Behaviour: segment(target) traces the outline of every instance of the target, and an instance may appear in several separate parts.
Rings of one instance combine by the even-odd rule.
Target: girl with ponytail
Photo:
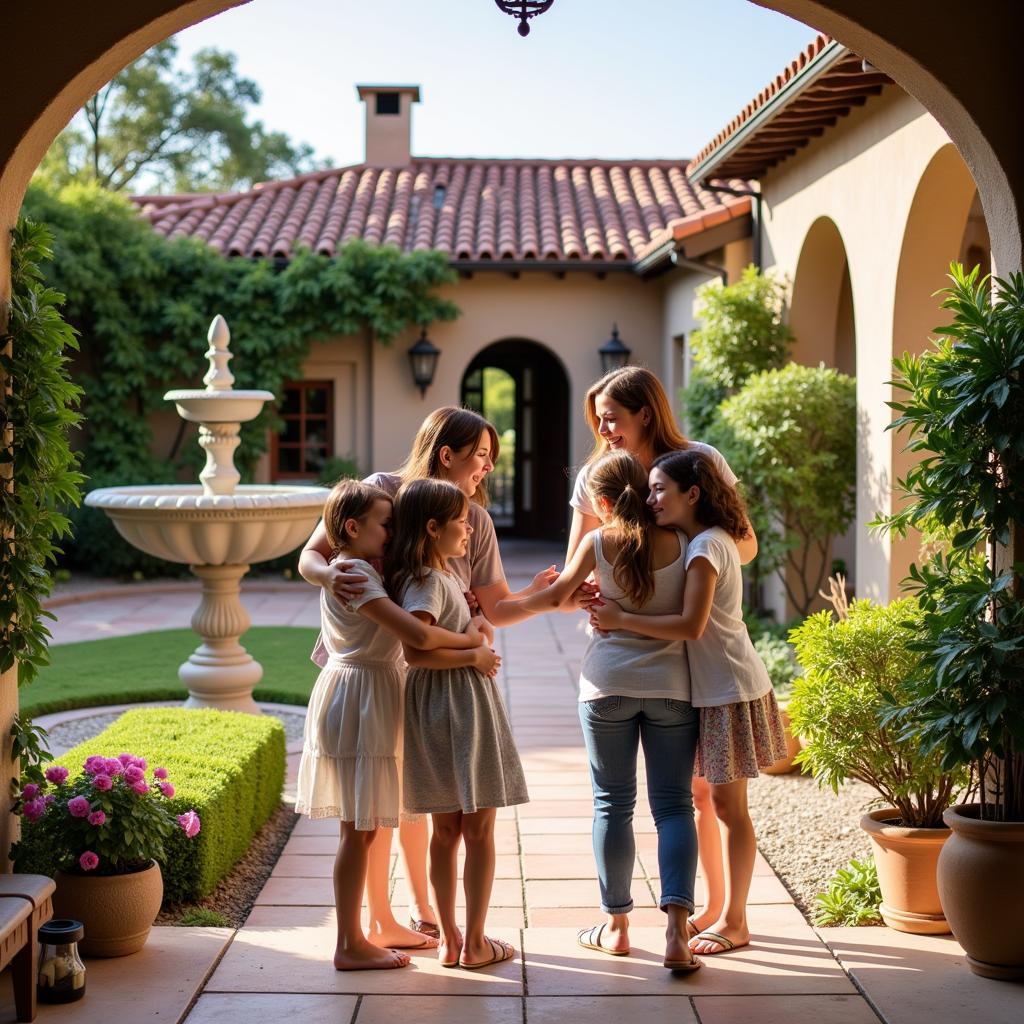
[[[637,791],[636,770],[638,746],[642,744],[646,761],[649,799],[658,834],[658,855],[662,889],[659,904],[667,917],[665,967],[682,972],[700,966],[687,947],[687,920],[693,912],[697,846],[690,784],[697,741],[697,716],[691,706],[688,670],[681,640],[655,640],[623,630],[594,631],[581,663],[579,711],[588,753],[595,806],[593,842],[605,922],[578,933],[580,945],[620,957],[630,952],[628,929],[635,848],[632,821]],[[653,525],[647,505],[647,473],[642,463],[628,451],[613,451],[596,460],[588,473],[589,499],[602,524],[583,538],[566,569],[549,588],[522,601],[528,611],[554,611],[593,573],[602,593],[632,611],[648,615],[677,617],[682,609],[686,537],[677,530],[662,530]]]

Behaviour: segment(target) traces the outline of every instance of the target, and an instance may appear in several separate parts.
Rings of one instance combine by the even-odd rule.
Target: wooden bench
[[[36,981],[38,950],[37,932],[40,926],[52,917],[52,897],[55,887],[53,880],[45,876],[28,874],[2,874],[0,878],[0,971],[10,964],[17,1020],[23,1022],[33,1021],[36,1016]]]

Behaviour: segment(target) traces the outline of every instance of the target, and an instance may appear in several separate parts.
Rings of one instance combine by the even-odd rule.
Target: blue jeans
[[[658,858],[662,889],[659,905],[663,910],[672,903],[694,912],[694,888],[697,859],[697,844],[691,786],[700,715],[688,702],[659,698],[608,696],[578,705],[589,759],[595,807],[593,844],[600,885],[602,911],[614,915],[632,911],[631,881],[635,859],[635,843],[632,825],[637,789],[637,750],[642,743],[646,762],[649,800],[658,836]]]

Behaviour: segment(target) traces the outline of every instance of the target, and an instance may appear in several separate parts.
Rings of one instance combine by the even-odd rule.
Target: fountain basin
[[[174,402],[179,416],[188,421],[214,423],[240,423],[252,420],[259,414],[264,404],[275,397],[271,392],[263,390],[235,390],[213,391],[205,389],[181,389],[165,392],[164,400]]]
[[[314,486],[240,485],[233,494],[207,496],[199,485],[143,485],[101,488],[86,494],[85,503],[108,514],[120,534],[130,543],[149,554],[173,562],[194,565],[246,565],[279,557],[306,542],[321,514],[329,489]]]

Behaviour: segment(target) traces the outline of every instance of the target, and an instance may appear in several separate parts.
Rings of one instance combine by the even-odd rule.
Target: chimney
[[[359,97],[366,103],[365,118],[365,149],[364,162],[372,166],[391,167],[406,167],[411,161],[411,124],[412,104],[420,101],[419,86],[383,85],[358,85],[357,89]]]

